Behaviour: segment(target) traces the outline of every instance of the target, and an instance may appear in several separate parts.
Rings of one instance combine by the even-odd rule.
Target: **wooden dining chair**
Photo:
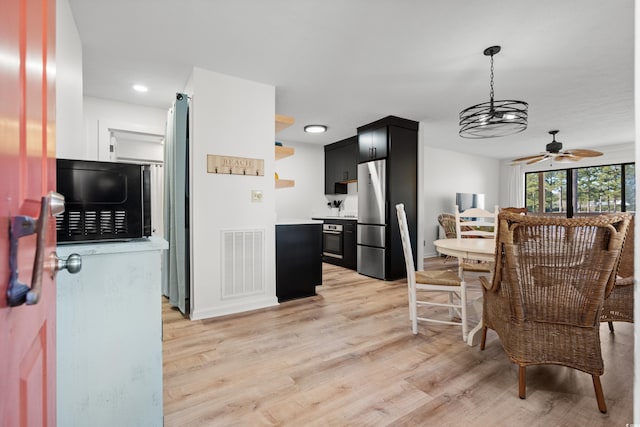
[[[456,229],[456,238],[495,238],[496,232],[497,217],[499,209],[496,205],[493,212],[480,208],[470,208],[461,212],[457,204],[455,207]]]
[[[458,239],[469,238],[490,238],[495,240],[497,224],[498,206],[495,206],[493,212],[478,208],[470,208],[460,213],[459,208],[456,204],[455,209],[456,231]],[[464,281],[464,272],[491,273],[493,266],[493,262],[484,262],[472,260],[459,259],[459,275]]]
[[[441,324],[461,326],[463,341],[467,339],[468,331],[466,285],[454,270],[434,270],[416,271],[411,246],[404,204],[397,204],[396,209],[404,255],[407,275],[408,294],[410,319],[412,323],[412,333],[417,335],[417,322],[421,321]],[[444,307],[449,308],[450,319],[433,317],[431,313],[426,311],[427,307]],[[448,292],[448,302],[444,303],[438,302],[434,299],[429,299],[435,292],[439,293]],[[454,320],[451,316],[452,311],[460,317],[460,321]],[[421,305],[425,308],[419,314],[418,309]]]
[[[494,275],[491,280],[481,276],[483,295],[483,331],[480,348],[485,349],[488,328],[496,332],[510,360],[519,366],[519,395],[523,400],[526,396],[525,368],[530,365],[551,364],[563,365],[591,374],[599,410],[603,413],[607,411],[600,381],[604,368],[601,352],[599,326],[604,297],[614,285],[619,258],[630,220],[630,214],[615,214],[592,217],[568,218],[541,216],[527,216],[511,213],[499,213]]]

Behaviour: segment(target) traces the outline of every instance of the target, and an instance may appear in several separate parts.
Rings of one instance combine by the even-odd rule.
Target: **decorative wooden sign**
[[[264,159],[255,159],[227,156],[211,155],[207,155],[207,173],[240,175],[255,176],[264,176]]]

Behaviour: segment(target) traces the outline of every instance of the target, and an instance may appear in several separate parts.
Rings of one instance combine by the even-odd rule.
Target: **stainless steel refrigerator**
[[[386,177],[386,159],[381,159],[358,164],[358,213],[357,236],[357,269],[358,273],[385,280],[386,276],[387,255],[386,229],[389,225],[388,216]]]

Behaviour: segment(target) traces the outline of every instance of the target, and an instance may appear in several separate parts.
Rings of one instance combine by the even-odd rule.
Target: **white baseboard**
[[[238,301],[227,302],[223,305],[215,307],[195,310],[191,313],[190,318],[192,320],[198,320],[217,317],[265,308],[271,307],[280,305],[278,304],[277,297],[263,297],[249,300],[245,299]]]

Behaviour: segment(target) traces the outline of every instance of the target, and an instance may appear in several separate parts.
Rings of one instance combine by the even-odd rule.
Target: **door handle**
[[[27,216],[15,216],[11,218],[9,231],[10,243],[10,275],[7,293],[7,301],[9,306],[18,306],[22,304],[32,305],[38,303],[42,286],[42,274],[44,266],[44,254],[46,243],[46,235],[48,220],[51,215],[58,215],[64,212],[64,196],[53,191],[42,197],[40,212],[38,219]],[[30,287],[18,280],[18,248],[19,238],[30,235],[37,234],[36,251]]]
[[[69,256],[66,260],[59,258],[55,252],[50,255],[50,270],[51,278],[53,279],[58,271],[66,269],[70,274],[74,274],[78,273],[81,269],[82,265],[82,259],[80,255],[75,253],[69,255]]]

